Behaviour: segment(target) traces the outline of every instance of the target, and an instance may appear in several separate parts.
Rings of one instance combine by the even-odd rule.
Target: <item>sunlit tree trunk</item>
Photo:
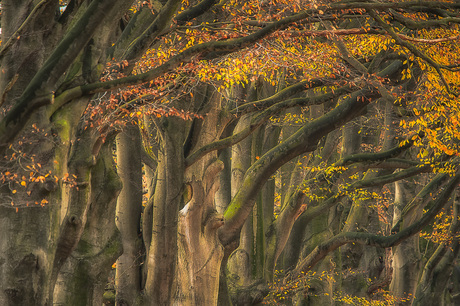
[[[156,169],[157,165],[158,145],[156,140],[157,132],[155,128],[154,122],[151,117],[151,115],[144,115],[141,131],[143,132],[141,135],[142,145],[142,160],[144,164],[144,175],[146,188],[147,192],[146,196],[147,200],[142,213],[142,229],[143,255],[144,263],[141,267],[142,271],[142,276],[141,289],[145,288],[146,277],[148,270],[148,266],[145,262],[145,259],[148,258],[148,254],[150,247],[152,233],[153,213],[154,192],[156,187],[157,177]]]
[[[225,164],[218,159],[216,150],[187,167],[184,178],[187,191],[184,197],[187,202],[179,213],[178,240],[178,264],[181,268],[177,270],[175,281],[176,291],[174,298],[174,305],[217,305],[219,292],[219,277],[221,270],[221,265],[224,255],[224,249],[218,237],[217,231],[223,224],[223,215],[217,212],[215,208],[215,197],[220,184],[219,175]],[[200,104],[204,105],[206,120],[195,122],[196,126],[192,128],[190,150],[192,152],[197,149],[220,138],[229,119],[222,115],[220,108],[221,97],[209,86],[200,100]]]
[[[399,305],[410,305],[412,301],[419,278],[419,273],[421,266],[421,257],[419,247],[419,236],[415,236],[410,238],[393,248],[392,265],[392,280],[389,288],[392,294],[396,297],[403,300]],[[393,225],[396,225],[397,222],[401,220],[401,213],[405,206],[409,204],[414,195],[414,185],[412,184],[401,182],[395,182],[395,196]]]
[[[222,164],[219,160],[208,165],[201,178],[197,177],[190,182],[192,193],[192,198],[180,212],[178,237],[179,247],[179,263],[180,269],[178,269],[176,278],[178,294],[175,297],[175,305],[217,305],[218,294],[219,290],[219,281],[220,267],[223,256],[223,247],[218,239],[217,233],[217,229],[223,225],[223,216],[216,211],[213,206],[215,193],[219,185],[219,181],[215,179],[222,168]],[[199,174],[194,171],[195,175]]]

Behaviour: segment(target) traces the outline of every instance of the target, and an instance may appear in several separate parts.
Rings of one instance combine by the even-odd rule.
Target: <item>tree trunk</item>
[[[416,235],[402,242],[402,243],[392,249],[393,255],[392,268],[393,272],[392,280],[389,287],[392,294],[397,298],[401,300],[397,305],[411,305],[419,277],[419,273],[421,266],[421,257],[419,247],[419,237]],[[409,186],[409,183],[397,182],[395,184],[395,197],[393,225],[396,225],[397,222],[401,220],[401,212],[405,206],[409,204],[414,195],[413,190],[415,186]]]
[[[54,302],[58,305],[101,305],[111,271],[111,267],[122,251],[120,234],[115,225],[115,218],[116,198],[122,186],[115,169],[112,154],[112,141],[108,141],[103,147],[93,171],[91,183],[93,188],[92,196],[85,228],[77,248],[64,266],[60,274],[56,285]]]
[[[179,264],[180,268],[177,273],[177,290],[178,294],[175,298],[175,305],[217,305],[219,286],[219,279],[220,267],[223,256],[223,247],[218,238],[217,229],[223,225],[223,216],[216,211],[213,206],[215,193],[219,187],[219,181],[216,179],[223,166],[220,161],[216,161],[207,167],[202,177],[192,181],[190,184],[193,195],[191,199],[180,212],[178,237],[179,243]]]
[[[176,271],[176,291],[174,305],[217,305],[220,284],[219,279],[224,252],[223,247],[218,238],[217,231],[223,224],[223,216],[215,210],[215,197],[220,184],[219,175],[225,164],[218,159],[216,150],[208,154],[187,168],[185,174],[185,183],[189,187],[185,197],[189,200],[179,214],[178,243],[179,248],[178,261],[181,268]],[[220,112],[221,97],[213,90],[206,90],[199,102],[205,113],[206,120],[197,123],[192,129],[192,136],[193,140],[190,152],[220,138],[229,119]]]
[[[117,200],[117,207],[116,222],[117,226],[120,231],[123,248],[123,253],[118,259],[116,265],[116,279],[115,283],[116,291],[116,305],[124,306],[135,305],[139,304],[141,285],[141,280],[140,267],[142,260],[142,243],[140,235],[140,224],[142,208],[142,192],[143,188],[142,183],[141,144],[139,129],[136,125],[127,125],[124,130],[117,138],[117,158],[118,172],[123,184],[123,188]]]
[[[333,291],[333,277],[335,265],[333,259],[333,254],[329,254],[323,261],[313,268],[313,272],[304,276],[300,282],[304,289],[298,292],[294,297],[294,301],[295,305],[315,306],[316,305],[332,305]],[[329,226],[329,215],[327,212],[312,220],[306,227],[305,235],[302,240],[303,249],[302,250],[301,258],[303,258],[311,252],[312,249],[322,241],[327,241],[333,234]]]
[[[157,126],[159,130],[161,140],[158,154],[157,177],[157,181],[154,195],[152,235],[147,261],[148,269],[145,290],[146,300],[147,305],[167,305],[171,304],[174,291],[175,290],[173,286],[176,273],[177,255],[177,234],[178,216],[179,210],[183,201],[182,196],[185,170],[183,145],[185,137],[184,123],[182,119],[175,117],[169,117],[158,120]]]
[[[230,254],[227,263],[227,267],[228,271],[227,278],[229,285],[229,290],[232,300],[236,299],[238,295],[238,290],[247,286],[251,283],[253,279],[254,267],[253,263],[254,255],[254,213],[251,211],[242,228],[239,239],[238,248]],[[252,149],[253,134],[232,146],[231,157],[231,197],[233,198],[241,186],[244,176],[252,161]],[[244,95],[247,101],[253,101],[257,100],[257,93],[256,84],[253,82],[247,90],[243,90],[240,86],[235,87],[233,95],[236,97],[240,95]],[[241,117],[235,127],[233,134],[239,133],[250,126],[252,117],[252,114],[248,114]]]
[[[44,208],[40,206],[32,207],[16,211],[15,206],[0,206],[0,245],[2,249],[0,260],[0,264],[2,289],[0,293],[0,304],[5,305],[46,305],[48,300],[46,296],[49,284],[49,270],[43,268],[49,264],[49,255],[46,249],[50,248],[48,238],[53,235],[51,229],[43,226],[43,220],[49,220],[51,216],[56,214],[53,207]],[[50,220],[53,222],[59,222],[56,220]],[[19,245],[23,246],[20,248],[16,247]]]
[[[232,282],[236,280],[238,281],[231,286],[233,287],[241,287],[248,286],[251,282],[253,278],[253,267],[252,260],[254,257],[254,244],[253,213],[251,212],[246,221],[241,231],[239,245],[238,249],[231,254],[228,261],[229,276]],[[231,162],[232,176],[231,185],[232,197],[236,194],[240,187],[243,180],[244,175],[251,164],[252,146],[252,134],[245,139],[232,147],[232,158]],[[250,123],[251,119],[251,115],[244,115],[238,122],[233,133],[237,133],[246,128]]]
[[[341,263],[341,271],[345,271],[350,268],[351,273],[344,272],[341,281],[341,285],[344,293],[354,296],[366,297],[369,293],[370,282],[375,284],[381,282],[385,265],[386,255],[384,251],[378,248],[369,247],[360,245],[346,245],[340,249]],[[394,128],[392,102],[384,102],[370,110],[371,113],[379,111],[384,113],[384,120],[383,124],[384,128],[382,131],[374,128],[370,129],[366,127],[359,129],[355,123],[351,125],[349,130],[344,130],[344,134],[342,146],[342,158],[356,153],[362,150],[361,144],[374,146],[381,145],[382,151],[390,149],[394,143]],[[369,188],[364,191],[368,193],[368,195],[363,195],[364,199],[359,199],[352,201],[350,208],[343,211],[348,214],[342,232],[358,232],[362,231],[366,232],[377,233],[383,231],[377,209],[374,204],[378,201],[371,196],[368,200],[370,194],[379,192],[382,188]],[[371,179],[376,178],[382,175],[388,174],[389,170],[375,170],[371,169],[366,172],[363,179]],[[383,142],[378,140],[383,139]]]

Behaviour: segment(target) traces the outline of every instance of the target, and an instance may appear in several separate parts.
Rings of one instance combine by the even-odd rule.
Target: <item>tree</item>
[[[388,260],[394,256],[392,290],[401,301],[406,293],[417,294],[414,303],[424,303],[425,299],[452,298],[429,281],[434,272],[446,284],[458,253],[456,246],[457,211],[449,200],[460,180],[457,172],[458,110],[455,101],[458,87],[457,16],[460,5],[446,1],[294,3],[281,1],[247,2],[206,0],[190,3],[175,1],[3,1],[2,8],[0,153],[1,157],[1,194],[0,302],[6,305],[101,304],[112,266],[117,260],[116,303],[120,305],[209,305],[229,303],[246,304],[261,301],[268,292],[266,285],[281,277],[293,288],[302,282],[303,287],[292,298],[304,303],[333,303],[333,286],[347,288],[345,278],[334,281],[334,271],[366,268],[376,281],[391,277]],[[401,274],[395,272],[403,259],[392,255],[381,255],[387,273],[382,277],[378,259],[372,266],[368,254],[383,254],[380,248],[416,248],[418,234],[440,217],[440,212],[450,216],[444,224],[451,223],[450,239],[439,241],[436,251],[429,243],[425,256],[430,256],[419,282],[414,280],[409,292],[399,286]],[[343,129],[342,152],[338,151],[339,128],[367,123],[360,131],[370,135],[354,141],[349,129]],[[366,245],[355,262],[340,258],[356,252],[355,247],[336,249],[351,243]],[[359,298],[386,286],[375,283],[352,292]],[[251,153],[249,160],[235,152],[230,163],[227,148],[236,145]],[[149,198],[142,210],[141,160]],[[251,269],[244,282],[235,281],[232,270],[241,275],[243,262]],[[389,189],[374,211],[368,207],[383,188]],[[392,227],[380,216],[391,213],[394,201],[398,204]],[[290,176],[273,179],[281,169],[298,169]],[[309,276],[312,268],[329,276],[326,281]],[[231,182],[229,177],[235,170],[245,174]],[[290,180],[289,187],[276,188],[276,182]],[[276,276],[275,269],[284,263],[286,270]],[[414,183],[432,179],[423,189]],[[346,302],[348,291],[334,299]],[[369,227],[361,223],[363,216],[372,221]],[[408,268],[417,275],[422,265]],[[376,126],[385,126],[388,132],[380,132]],[[276,202],[276,191],[281,195],[282,203]],[[298,127],[287,121],[294,117]],[[401,181],[415,176],[412,182]]]

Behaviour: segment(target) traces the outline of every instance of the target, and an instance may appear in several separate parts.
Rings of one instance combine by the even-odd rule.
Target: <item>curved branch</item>
[[[411,141],[404,141],[395,147],[385,151],[374,153],[361,153],[350,155],[334,163],[331,167],[345,167],[353,165],[352,171],[356,171],[359,169],[367,170],[371,168],[402,168],[406,169],[395,174],[395,173],[371,179],[358,181],[351,184],[346,187],[348,191],[360,188],[364,188],[382,185],[415,175],[426,171],[428,168],[416,162],[392,158],[397,156],[412,146],[413,142]],[[339,172],[333,172],[325,175],[326,171],[320,171],[312,178],[303,181],[302,185],[307,188],[324,182],[335,182],[340,174]]]
[[[417,222],[395,234],[388,236],[383,236],[362,232],[345,232],[339,234],[327,241],[317,246],[307,257],[302,260],[292,272],[290,277],[300,275],[301,272],[308,271],[328,254],[343,245],[350,243],[355,243],[385,248],[392,247],[398,244],[417,233],[431,221],[447,203],[452,193],[455,189],[460,181],[460,175],[458,172],[451,180],[440,195],[434,202],[433,206]]]
[[[460,40],[460,35],[447,37],[443,38],[431,39],[423,39],[414,37],[410,37],[402,34],[397,34],[401,39],[414,42],[418,42],[428,44],[438,44],[436,43],[451,41],[456,40]]]
[[[400,8],[401,9],[412,9],[416,7],[420,8],[423,7],[427,9],[437,9],[441,7],[445,9],[449,8],[452,9],[456,9],[460,8],[460,3],[456,2],[451,2],[443,1],[445,2],[425,1],[418,1],[396,2],[363,2],[359,1],[353,2],[352,1],[348,2],[344,1],[331,4],[328,6],[318,8],[322,10],[328,9],[328,11],[332,8],[336,10],[345,9],[359,9],[357,8],[367,9],[384,10]]]
[[[187,157],[185,164],[187,168],[205,155],[210,152],[231,146],[241,141],[253,132],[258,127],[268,120],[273,115],[278,113],[282,110],[297,106],[309,106],[322,104],[342,95],[350,93],[353,88],[348,86],[346,86],[335,90],[335,91],[314,97],[296,98],[283,101],[274,104],[273,103],[281,97],[276,94],[269,98],[268,105],[273,104],[272,105],[264,111],[256,115],[251,121],[250,125],[238,133],[217,141],[211,143],[200,148]],[[254,102],[256,103],[267,100],[268,99],[258,101]]]
[[[247,217],[252,210],[255,198],[261,187],[270,176],[281,166],[293,158],[303,153],[314,151],[319,140],[330,132],[356,117],[360,115],[371,100],[378,97],[378,93],[369,91],[360,91],[323,116],[306,124],[290,137],[269,151],[265,154],[247,170],[242,184],[238,192],[232,200],[227,209],[224,215],[225,219],[225,224],[219,233],[221,241],[225,246],[237,238],[242,227]],[[368,99],[361,100],[364,95]]]
[[[364,171],[370,169],[407,169],[411,167],[419,166],[420,164],[419,162],[400,158],[390,158],[382,161],[372,162],[363,162],[357,163],[352,166],[354,171]]]
[[[359,153],[350,155],[343,158],[334,164],[334,166],[346,166],[354,163],[365,162],[375,162],[384,161],[391,158],[395,157],[399,155],[408,149],[413,146],[414,140],[405,140],[398,145],[388,150],[380,152],[374,153]]]
[[[428,301],[437,299],[445,287],[452,271],[452,263],[458,255],[460,250],[459,237],[458,232],[460,229],[460,224],[458,215],[459,209],[459,204],[455,198],[453,206],[453,216],[451,225],[449,231],[453,241],[449,243],[444,242],[440,244],[425,265],[422,275],[418,284],[413,305],[424,305]],[[434,294],[433,290],[439,292],[438,294]]]
[[[446,26],[450,24],[451,23],[460,23],[460,18],[456,17],[445,17],[441,19],[433,20],[419,20],[415,21],[400,14],[393,10],[389,10],[394,18],[408,28],[412,30],[419,30],[421,29],[442,26]]]
[[[347,192],[353,191],[359,189],[380,186],[391,183],[407,178],[411,177],[430,170],[430,166],[425,166],[419,167],[417,166],[387,175],[373,178],[371,179],[366,179],[355,182],[349,185],[344,188]],[[346,192],[340,192],[325,200],[319,205],[305,212],[302,216],[302,222],[307,222],[311,220],[325,212],[330,208],[336,204],[342,197],[346,196]]]
[[[291,96],[304,91],[310,89],[326,85],[322,79],[314,79],[312,80],[308,80],[302,81],[287,87],[280,91],[279,91],[270,97],[256,101],[247,103],[240,105],[231,111],[231,113],[244,113],[259,110],[262,108],[266,108]]]
[[[202,57],[206,56],[208,59],[239,51],[262,39],[276,31],[284,28],[295,22],[308,18],[310,10],[293,15],[280,20],[258,31],[247,36],[228,40],[207,42],[195,45],[173,56],[165,63],[147,72],[122,78],[104,82],[99,82],[83,85],[66,90],[56,98],[56,103],[63,105],[73,99],[86,95],[91,95],[97,93],[116,89],[121,87],[141,84],[152,80],[184,63],[190,62],[195,56],[199,55]]]
[[[69,101],[73,97],[79,97],[131,85],[143,83],[151,80],[183,63],[191,61],[194,56],[199,55],[203,58],[211,59],[243,49],[255,42],[264,38],[278,30],[284,29],[294,22],[315,20],[314,16],[319,14],[320,9],[323,13],[333,13],[345,9],[371,9],[383,10],[394,8],[408,9],[415,5],[430,8],[436,8],[441,5],[445,8],[459,8],[460,4],[444,2],[416,1],[408,2],[375,3],[361,2],[342,2],[333,3],[313,9],[309,9],[274,22],[247,36],[229,40],[209,42],[194,46],[174,56],[166,63],[146,73],[103,83],[95,83],[73,88],[59,96],[56,100],[62,105]],[[58,79],[67,68],[90,38],[104,18],[108,16],[107,12],[116,9],[117,5],[127,5],[124,1],[95,0],[91,2],[83,15],[78,20],[58,46],[42,68],[36,75],[14,107],[0,123],[0,144],[4,145],[13,139],[19,132],[25,124],[31,113],[42,105],[28,105],[38,90],[51,91],[45,84],[53,84],[52,80]]]
[[[230,136],[208,144],[202,147],[195,151],[186,158],[185,163],[185,167],[188,168],[202,157],[209,153],[213,151],[219,150],[233,145],[243,140],[244,139],[257,129],[257,127],[261,126],[268,118],[264,118],[265,120],[252,121],[248,126],[239,132]]]
[[[125,52],[122,56],[122,58],[128,60],[132,60],[142,56],[143,53],[170,24],[173,17],[179,8],[182,1],[180,0],[169,0],[162,8],[148,28],[138,37],[133,41]]]
[[[193,19],[201,15],[210,9],[214,4],[218,2],[217,0],[204,0],[192,7],[191,7],[184,11],[179,14],[176,18],[179,24],[184,23]]]
[[[368,70],[365,66],[361,63],[351,54],[343,41],[340,37],[332,37],[331,39],[336,45],[342,55],[347,63],[349,64],[360,73],[364,76],[369,76]],[[383,85],[379,79],[373,76],[369,77],[369,82],[378,89],[383,98],[389,102],[393,102],[394,98],[391,94]],[[325,26],[328,30],[335,30],[332,25],[333,24],[329,21],[324,22]]]
[[[356,189],[365,188],[384,185],[390,183],[411,177],[418,174],[429,171],[431,169],[431,165],[423,165],[419,166],[413,167],[406,169],[388,175],[380,176],[371,179],[359,181],[351,184],[348,188]]]
[[[406,216],[417,207],[421,205],[425,206],[431,199],[430,193],[431,195],[434,190],[438,189],[448,178],[448,174],[444,173],[440,173],[431,180],[429,184],[425,185],[423,189],[412,199],[412,201],[405,206],[401,213],[401,220],[393,227],[392,231],[399,231],[398,226]]]

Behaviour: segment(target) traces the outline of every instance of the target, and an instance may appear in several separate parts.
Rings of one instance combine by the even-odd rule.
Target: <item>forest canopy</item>
[[[105,0],[1,0],[0,92],[0,305],[239,305],[403,305],[460,304],[459,225],[459,182],[460,4],[454,1],[397,1],[179,0],[137,1]]]

